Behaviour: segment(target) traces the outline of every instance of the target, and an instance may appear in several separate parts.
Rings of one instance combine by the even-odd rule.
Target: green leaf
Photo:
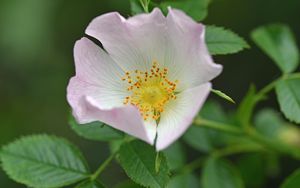
[[[100,141],[108,141],[112,140],[121,139],[124,137],[124,134],[121,132],[101,122],[94,122],[86,124],[81,125],[77,123],[73,116],[70,116],[69,120],[69,124],[70,124],[72,129],[80,136],[87,139],[91,140]]]
[[[191,126],[184,135],[183,138],[186,143],[193,148],[202,152],[209,152],[215,149],[214,139],[216,134],[217,136],[218,132],[201,127],[193,126]]]
[[[190,16],[197,21],[201,21],[204,20],[207,15],[207,11],[210,0],[166,0],[168,1],[164,1],[160,4],[160,8],[165,12],[169,12],[167,10],[169,6],[173,8],[175,8],[180,9],[186,13]]]
[[[260,111],[259,111],[255,117],[254,119],[254,123],[257,131],[267,140],[268,140],[279,147],[279,148],[283,150],[288,147],[293,148],[295,151],[299,149],[300,143],[300,130],[298,127],[291,124],[282,119],[282,118],[279,113],[271,109],[264,109]]]
[[[109,145],[110,153],[117,153],[119,149],[124,142],[124,140],[113,140],[109,142]]]
[[[243,188],[244,186],[243,182],[240,176],[234,166],[233,166],[229,163],[220,159],[212,158],[210,158],[206,163],[204,167],[203,172],[202,180],[203,188]]]
[[[186,143],[190,146],[202,152],[209,152],[213,150],[217,147],[224,145],[224,142],[222,133],[214,130],[208,129],[204,127],[195,126],[191,126],[184,135],[183,138]],[[226,122],[228,121],[226,115],[223,110],[219,104],[213,101],[207,101],[203,107],[200,112],[200,116],[206,119],[225,123]],[[214,139],[217,138],[219,139]]]
[[[141,6],[140,1],[141,0],[130,0],[130,3],[131,13],[134,15],[142,13],[144,13],[143,7]]]
[[[20,183],[25,184],[30,187],[37,187],[41,188],[52,187],[60,187],[77,182],[89,176],[88,168],[82,155],[77,148],[66,140],[52,136],[42,135],[36,135],[24,137],[3,147],[0,155],[4,171],[14,180]]]
[[[77,188],[104,188],[104,186],[98,182],[94,181],[86,181],[84,182],[83,182],[80,184],[75,187]]]
[[[206,26],[205,37],[206,43],[208,47],[209,52],[213,55],[220,55],[231,54],[236,53],[244,49],[250,48],[250,47],[244,39],[235,33],[230,30],[215,26]]]
[[[166,186],[169,180],[169,170],[166,159],[162,152],[160,155],[161,161],[159,167],[160,167],[157,173],[155,167],[156,153],[155,149],[151,146],[143,142],[139,141],[132,141],[121,146],[119,153],[119,160],[121,165],[127,174],[131,179],[137,183],[147,187],[156,188],[162,188]]]
[[[281,24],[271,24],[258,28],[251,33],[252,38],[257,45],[276,63],[283,73],[289,73],[294,71],[297,67],[299,63],[299,51],[296,44],[294,36],[292,32],[288,26]]]
[[[267,137],[276,138],[277,138],[279,133],[284,129],[286,123],[283,121],[278,113],[272,109],[263,109],[257,113],[254,119],[254,123],[256,127],[256,130]]]
[[[265,187],[261,185],[265,182],[265,163],[269,161],[264,160],[265,154],[257,153],[251,153],[249,154],[245,154],[239,157],[237,162],[238,164],[238,168],[241,174],[242,178],[245,183],[247,187]]]
[[[186,158],[183,146],[182,145],[178,140],[177,142],[176,142],[163,151],[167,159],[169,166],[171,170],[179,169],[179,168],[183,167],[186,161]]]
[[[276,85],[276,90],[277,98],[279,102],[280,108],[286,118],[293,122],[300,123],[300,78],[296,79],[288,79],[279,81]]]
[[[143,187],[135,183],[129,179],[128,179],[124,181],[115,186],[114,188],[143,188]]]
[[[211,89],[211,92],[228,101],[235,104],[235,101],[230,97],[221,91],[219,90]]]
[[[173,177],[172,178],[169,183],[167,187],[168,188],[198,188],[200,187],[200,183],[198,179],[194,174],[189,174],[189,173],[187,174],[180,174]]]
[[[300,186],[300,169],[298,169],[287,178],[280,187],[281,188],[299,188]]]

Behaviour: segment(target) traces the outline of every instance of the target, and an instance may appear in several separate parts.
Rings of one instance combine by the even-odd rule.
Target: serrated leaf
[[[155,165],[156,153],[155,149],[151,146],[143,142],[139,141],[132,141],[121,146],[119,153],[119,160],[121,165],[125,171],[128,176],[135,182],[139,184],[147,187],[156,188],[162,188],[166,186],[169,180],[169,170],[165,156],[161,152],[160,156],[161,158],[159,171],[156,173]]]
[[[296,79],[287,79],[277,82],[276,87],[276,92],[281,111],[282,111],[286,118],[293,122],[300,123],[300,78]]]
[[[77,123],[73,116],[70,116],[69,119],[69,123],[71,126],[72,130],[74,130],[78,135],[82,137],[90,140],[101,141],[109,141],[118,139],[122,139],[124,136],[125,135],[121,132],[101,122],[94,122],[86,124],[81,125]]]
[[[105,188],[101,183],[94,181],[86,181],[84,182],[83,182],[76,186],[75,188]]]
[[[296,69],[299,64],[299,51],[296,44],[294,36],[292,32],[289,27],[283,24],[271,24],[258,28],[251,33],[252,38],[257,45],[276,63],[283,73],[288,73],[292,72]]]
[[[290,175],[283,183],[280,187],[281,188],[299,188],[300,186],[300,169],[297,170]]]
[[[162,152],[165,154],[165,155],[167,159],[169,166],[171,170],[179,169],[179,168],[183,167],[186,161],[186,158],[183,146],[179,141],[178,141],[174,143]]]
[[[235,101],[233,99],[223,92],[219,90],[211,89],[211,92],[228,101],[235,104]]]
[[[52,136],[42,135],[36,135],[24,137],[3,147],[0,155],[3,169],[13,180],[31,187],[47,188],[56,187],[60,187],[74,183],[88,177],[89,173],[86,163],[79,150],[74,145],[63,139]]]
[[[143,188],[143,187],[135,183],[129,179],[125,180],[124,182],[122,182],[114,187],[115,188]]]
[[[180,174],[173,177],[171,179],[167,187],[168,188],[199,188],[200,186],[200,182],[198,178],[193,174],[188,173],[186,174]]]
[[[168,1],[164,1],[160,4],[160,8],[165,12],[169,12],[167,10],[169,6],[173,8],[176,8],[181,10],[188,14],[190,16],[197,21],[202,21],[207,15],[207,11],[210,0],[166,0]]]
[[[244,185],[242,180],[240,176],[234,166],[233,166],[229,163],[223,160],[211,157],[206,163],[203,170],[202,180],[203,188],[244,188]]]
[[[231,54],[236,53],[244,49],[246,49],[250,47],[244,39],[235,33],[230,30],[215,26],[206,26],[205,37],[206,42],[209,52],[213,55],[220,55]]]

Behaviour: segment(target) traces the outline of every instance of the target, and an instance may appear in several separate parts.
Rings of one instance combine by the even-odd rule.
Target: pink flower
[[[93,37],[102,43],[105,51],[85,37],[76,42],[74,49],[76,75],[70,81],[67,90],[67,99],[73,110],[73,114],[79,123],[83,124],[95,121],[101,121],[153,145],[157,134],[156,147],[158,151],[164,149],[181,136],[190,125],[209,94],[211,87],[210,80],[219,75],[223,66],[215,64],[209,54],[204,40],[205,28],[202,24],[197,23],[181,11],[170,9],[166,18],[159,9],[155,9],[149,14],[140,14],[126,19],[116,12],[108,13],[95,18],[86,29],[86,34]]]

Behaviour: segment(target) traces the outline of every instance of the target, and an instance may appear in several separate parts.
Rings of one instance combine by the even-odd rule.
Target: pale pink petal
[[[76,42],[74,49],[74,53],[76,73],[76,77],[82,81],[91,85],[92,85],[95,91],[93,92],[97,93],[97,98],[102,108],[110,109],[116,107],[123,106],[123,101],[126,96],[128,96],[127,87],[123,81],[121,77],[125,74],[119,66],[99,47],[87,38],[83,38]]]
[[[73,114],[76,119],[79,123],[83,124],[95,121],[100,121],[105,123],[115,128],[125,132],[149,143],[149,144],[153,144],[156,134],[156,124],[154,121],[150,122],[145,122],[143,121],[139,111],[135,107],[130,105],[121,107],[116,107],[112,109],[105,109],[101,108],[102,104],[101,93],[101,88],[98,87],[85,82],[81,80],[77,77],[73,77],[70,81],[67,90],[67,99],[73,110]]]
[[[182,12],[178,10],[170,9],[166,19],[159,9],[155,9],[149,14],[143,14],[132,17],[127,20],[118,13],[109,13],[98,17],[93,20],[86,29],[86,33],[94,37],[100,41],[109,54],[116,62],[121,67],[125,70],[139,70],[146,71],[151,66],[153,61],[157,61],[160,65],[169,69],[169,74],[168,78],[171,80],[179,80],[179,85],[177,89],[179,91],[202,84],[212,79],[218,75],[222,69],[221,65],[214,64],[212,59],[206,47],[204,37],[204,26],[195,22]]]
[[[201,24],[194,21],[184,13],[182,11],[169,8],[169,12],[167,18],[167,23],[168,33],[175,49],[176,56],[174,56],[173,61],[169,61],[170,63],[171,71],[170,69],[171,78],[179,80],[179,84],[178,89],[181,90],[185,88],[193,87],[209,81],[221,73],[222,69],[222,66],[214,63],[207,49],[205,42],[205,27]]]
[[[144,14],[138,15],[127,20],[118,13],[115,12],[102,15],[94,19],[89,25],[86,30],[87,34],[94,37],[100,41],[109,54],[120,66],[129,71],[137,69],[143,71],[147,70],[151,66],[153,61],[163,55],[163,54],[158,47],[163,49],[161,44],[165,41],[164,34],[165,36],[165,18],[159,9],[155,9],[149,14]]]
[[[140,112],[133,106],[126,106],[122,103],[124,99],[128,94],[125,83],[121,80],[121,75],[123,76],[124,72],[102,49],[86,38],[83,38],[75,43],[74,54],[76,70],[76,76],[70,80],[67,90],[67,98],[69,103],[72,108],[74,116],[79,123],[88,123],[94,121],[101,121],[115,128],[123,131],[129,134],[139,138],[151,144],[153,144],[156,133],[156,122],[143,122]]]
[[[165,112],[161,114],[160,121],[157,128],[157,137],[156,148],[158,151],[166,148],[183,134],[191,124],[193,120],[202,106],[208,95],[210,91],[211,87],[211,83],[206,83],[196,87],[186,90],[179,94],[177,99],[169,103],[166,107]]]

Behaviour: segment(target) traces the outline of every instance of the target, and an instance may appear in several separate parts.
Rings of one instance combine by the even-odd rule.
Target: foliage
[[[207,15],[207,11],[210,0],[165,0],[167,1],[162,1],[161,5],[160,3],[160,7],[163,11],[167,12],[167,8],[170,7],[180,9],[184,11],[190,16],[194,19],[198,21],[202,21]]]
[[[299,64],[299,51],[297,48],[293,33],[288,26],[280,24],[270,24],[272,25],[267,25],[259,28],[253,31],[251,35],[256,44],[276,63],[283,73],[290,73],[294,71]]]
[[[202,183],[204,188],[213,188],[211,187],[218,188],[242,188],[244,187],[243,182],[236,169],[229,163],[225,161],[217,159],[212,157],[212,158],[208,159],[203,169]]]
[[[120,149],[119,156],[119,160],[121,165],[124,169],[128,176],[132,178],[136,182],[144,186],[148,187],[161,188],[166,186],[169,180],[169,169],[167,164],[166,159],[163,154],[159,153],[160,163],[158,168],[156,168],[157,163],[156,156],[157,155],[154,148],[149,145],[144,143],[140,141],[135,141],[123,144]]]
[[[79,149],[71,143],[64,139],[44,134],[26,136],[4,146],[0,150],[1,167],[12,180],[30,187],[47,188],[69,186],[74,186],[78,188],[101,188],[106,187],[103,181],[102,173],[113,160],[119,164],[130,179],[120,183],[116,182],[118,188],[134,187],[173,188],[182,187],[225,188],[264,187],[267,178],[277,176],[280,170],[280,164],[279,160],[282,156],[300,160],[300,130],[297,125],[300,121],[300,73],[296,72],[299,65],[299,51],[292,31],[286,24],[269,24],[256,29],[250,34],[253,41],[277,66],[283,75],[258,90],[254,85],[250,86],[248,92],[240,102],[236,104],[236,109],[226,110],[218,103],[211,100],[205,103],[201,111],[183,137],[178,141],[162,152],[156,152],[154,147],[120,132],[101,122],[95,122],[83,125],[79,125],[73,117],[69,116],[69,123],[72,130],[79,136],[85,139],[96,141],[107,142],[111,150],[107,159],[101,162],[100,166],[92,173]],[[197,21],[203,21],[207,15],[210,0],[166,0],[162,1],[138,0],[129,0],[133,15],[150,11],[156,7],[160,8],[166,13],[169,6],[183,10]],[[206,26],[205,39],[209,52],[213,55],[219,55],[234,54],[250,47],[244,39],[230,30],[222,27],[212,26]],[[271,91],[275,91],[282,115],[277,110],[263,107],[257,112],[257,107],[261,101],[266,100]],[[300,176],[299,167],[295,167],[295,172],[282,182],[281,188],[300,188]],[[233,99],[220,90],[211,89],[218,96],[235,104]],[[186,151],[190,149],[194,150],[195,155],[193,161]]]
[[[209,51],[212,55],[220,55],[231,54],[236,53],[244,49],[246,49],[250,47],[245,40],[233,32],[228,29],[224,29],[223,27],[211,26],[206,26],[206,41]]]
[[[76,132],[78,135],[82,137],[90,140],[101,141],[108,141],[113,140],[122,139],[124,134],[121,132],[101,122],[94,122],[82,125],[78,124],[72,115],[69,118],[69,123],[71,126],[72,130]]]
[[[58,187],[74,183],[88,177],[89,171],[85,161],[80,152],[74,145],[63,139],[52,136],[42,135],[36,135],[32,136],[24,137],[2,148],[1,155],[2,166],[9,176],[16,181],[32,187]]]
[[[292,79],[280,80],[276,85],[276,92],[280,106],[281,111],[283,112],[286,117],[287,118],[291,121],[298,123],[300,123],[300,115],[299,117],[300,111],[300,78],[296,78],[298,79]]]

